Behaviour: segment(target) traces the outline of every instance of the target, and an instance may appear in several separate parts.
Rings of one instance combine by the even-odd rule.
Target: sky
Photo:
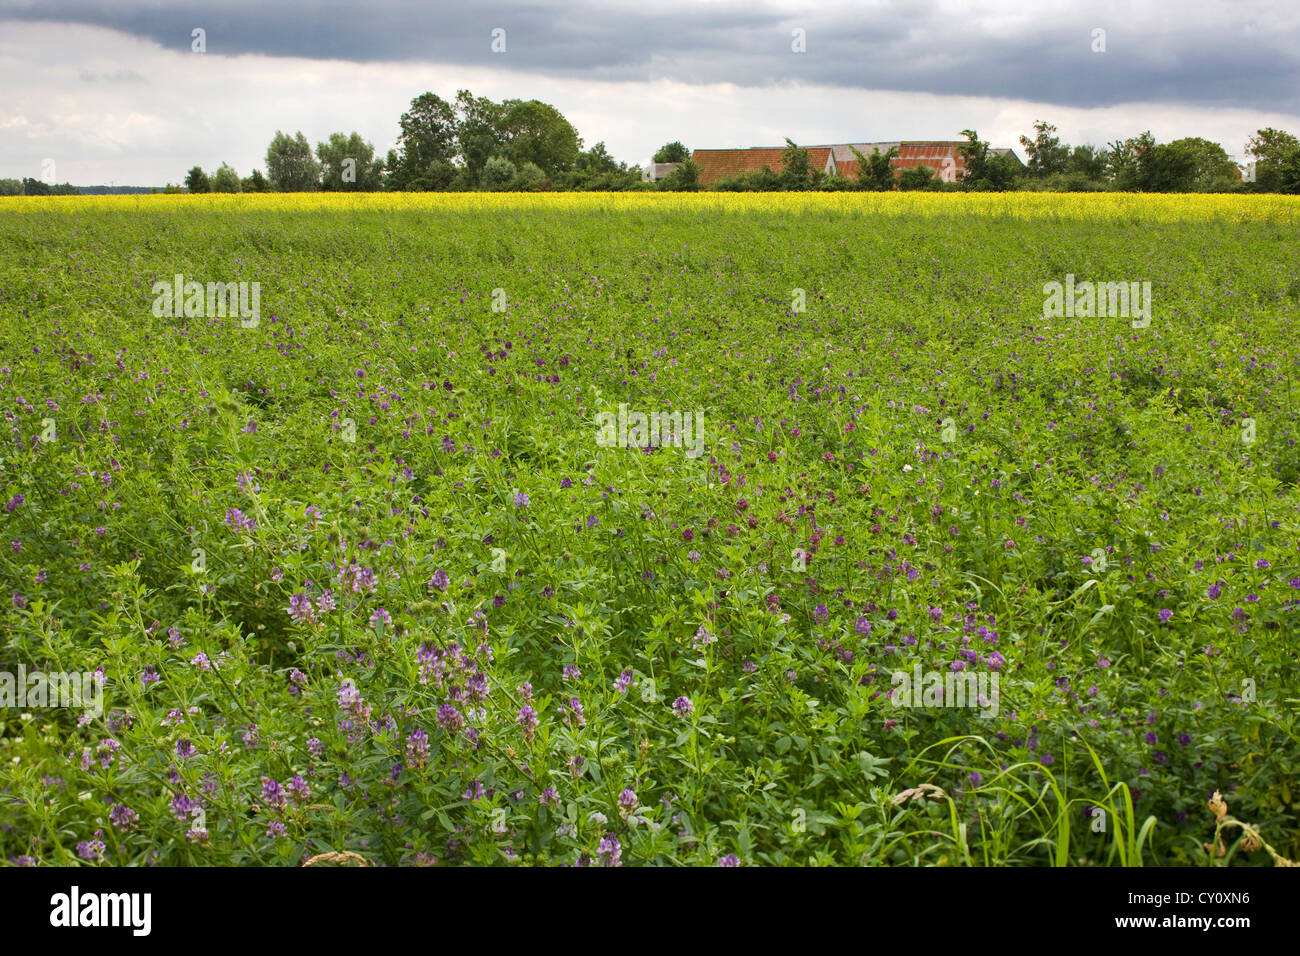
[[[432,2],[428,0],[224,0],[0,0],[0,177],[31,177],[80,185],[157,185],[180,182],[194,164],[211,171],[228,161],[242,176],[265,165],[266,146],[277,131],[303,132],[313,145],[335,132],[358,131],[383,156],[396,142],[399,118],[414,97],[429,90],[451,101],[459,88],[499,99],[538,99],[556,106],[576,127],[588,147],[602,140],[613,157],[639,166],[671,139],[695,148],[882,141],[957,138],[971,127],[994,146],[1016,147],[1038,119],[1052,122],[1064,142],[1104,144],[1149,130],[1161,141],[1197,135],[1220,143],[1241,162],[1251,133],[1269,125],[1300,134],[1300,2],[1055,0],[980,3],[949,0],[822,0],[812,3],[653,0],[573,2]]]

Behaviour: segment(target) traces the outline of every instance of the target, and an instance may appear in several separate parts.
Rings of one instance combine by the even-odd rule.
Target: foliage
[[[380,864],[1271,865],[1300,851],[1300,791],[1295,782],[1300,467],[1294,336],[1300,301],[1293,251],[1300,201],[1291,197],[812,192],[762,195],[305,194],[12,198],[0,206],[0,328],[12,347],[0,371],[2,438],[0,670],[86,671],[104,683],[102,714],[38,706],[0,708],[0,859],[46,865],[292,864],[343,852]],[[1151,281],[1155,303],[1149,328],[1122,318],[1043,318],[1045,280]],[[195,281],[261,281],[260,323],[225,315],[155,316],[151,286],[181,273]],[[598,413],[703,410],[705,452],[598,445]],[[894,705],[895,674],[915,669],[1000,676],[999,710]]]
[[[278,130],[268,148],[266,156],[267,174],[274,189],[283,192],[311,192],[320,188],[321,167],[314,157],[311,147],[300,130],[293,138]]]

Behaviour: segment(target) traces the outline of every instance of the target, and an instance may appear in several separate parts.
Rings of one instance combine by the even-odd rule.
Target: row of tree
[[[226,163],[210,175],[197,165],[185,176],[185,188],[191,192],[289,191],[436,191],[563,189],[620,189],[645,188],[639,168],[615,161],[601,141],[585,151],[577,130],[556,108],[536,100],[492,100],[461,89],[452,103],[429,91],[415,98],[401,118],[397,145],[382,160],[358,133],[335,133],[313,150],[301,131],[292,137],[278,130],[266,153],[266,176],[256,170],[244,180]]]
[[[651,161],[678,165],[664,180],[649,183],[639,167],[616,161],[600,141],[587,150],[575,127],[554,107],[536,100],[509,99],[497,102],[462,89],[450,102],[429,91],[415,98],[400,119],[397,145],[382,158],[357,132],[335,132],[313,149],[301,131],[292,136],[278,130],[265,153],[266,174],[257,169],[244,178],[226,162],[210,174],[196,165],[185,176],[184,187],[169,185],[164,192],[219,193],[289,191],[643,190],[648,189],[693,191],[704,188],[688,148],[678,140],[661,146]],[[958,183],[942,183],[936,171],[923,166],[897,171],[891,164],[897,153],[859,155],[854,177],[833,176],[811,167],[807,152],[788,140],[779,171],[764,169],[712,184],[707,188],[727,191],[940,189],[1181,192],[1234,190],[1300,193],[1300,140],[1290,133],[1270,128],[1258,130],[1246,148],[1255,161],[1244,172],[1217,143],[1193,136],[1160,145],[1149,132],[1100,148],[1062,143],[1053,125],[1038,120],[1032,137],[1020,137],[1028,165],[993,150],[972,130],[963,130],[963,170]],[[69,184],[55,186],[33,179],[0,181],[0,195],[58,195],[78,192]]]
[[[1012,157],[992,150],[972,129],[962,131],[967,141],[957,148],[964,165],[955,183],[943,183],[934,169],[922,165],[897,171],[891,166],[898,149],[866,156],[854,149],[857,167],[852,178],[826,174],[809,166],[808,152],[787,139],[779,173],[767,167],[713,184],[712,189],[728,191],[827,190],[995,190],[1187,192],[1234,191],[1300,193],[1300,140],[1291,134],[1270,128],[1260,130],[1251,138],[1246,151],[1255,159],[1244,173],[1219,144],[1193,137],[1158,145],[1150,132],[1109,144],[1107,149],[1062,144],[1053,125],[1040,121],[1034,124],[1035,138],[1020,137],[1029,162],[1023,166]],[[698,170],[689,162],[675,173],[698,180]]]
[[[57,184],[49,184],[42,180],[31,178],[18,179],[14,178],[0,179],[0,196],[10,196],[79,195],[79,189],[69,183]]]

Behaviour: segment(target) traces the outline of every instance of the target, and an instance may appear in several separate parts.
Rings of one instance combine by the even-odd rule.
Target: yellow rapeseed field
[[[446,211],[494,209],[512,212],[531,210],[636,211],[655,209],[715,211],[738,213],[783,211],[793,215],[969,215],[1023,219],[1084,219],[1098,221],[1194,221],[1215,220],[1292,223],[1300,221],[1300,197],[1272,195],[1086,193],[929,193],[925,192],[729,193],[317,193],[298,193],[39,197],[14,197],[0,201],[0,212],[83,212],[172,209],[177,211],[222,209],[272,211]]]

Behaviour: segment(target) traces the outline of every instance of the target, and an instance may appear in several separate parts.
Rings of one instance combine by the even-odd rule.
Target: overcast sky
[[[983,3],[936,0],[821,0],[811,3],[652,0],[576,2],[443,3],[426,0],[224,0],[0,0],[0,177],[41,176],[53,159],[53,179],[78,184],[158,185],[181,181],[187,168],[229,162],[243,175],[264,166],[265,147],[277,129],[304,132],[313,145],[335,131],[359,131],[383,155],[396,139],[399,118],[413,97],[428,89],[450,100],[461,87],[494,98],[540,99],[561,109],[589,146],[602,139],[617,159],[641,164],[666,140],[681,139],[691,148],[843,142],[957,138],[969,126],[996,146],[1014,146],[1039,117],[1055,123],[1064,141],[1099,144],[1149,129],[1162,141],[1195,134],[1217,141],[1239,159],[1251,132],[1270,124],[1300,134],[1300,2],[1014,0]],[[193,52],[195,28],[202,28],[207,52]],[[504,52],[492,52],[496,29],[504,30]]]

